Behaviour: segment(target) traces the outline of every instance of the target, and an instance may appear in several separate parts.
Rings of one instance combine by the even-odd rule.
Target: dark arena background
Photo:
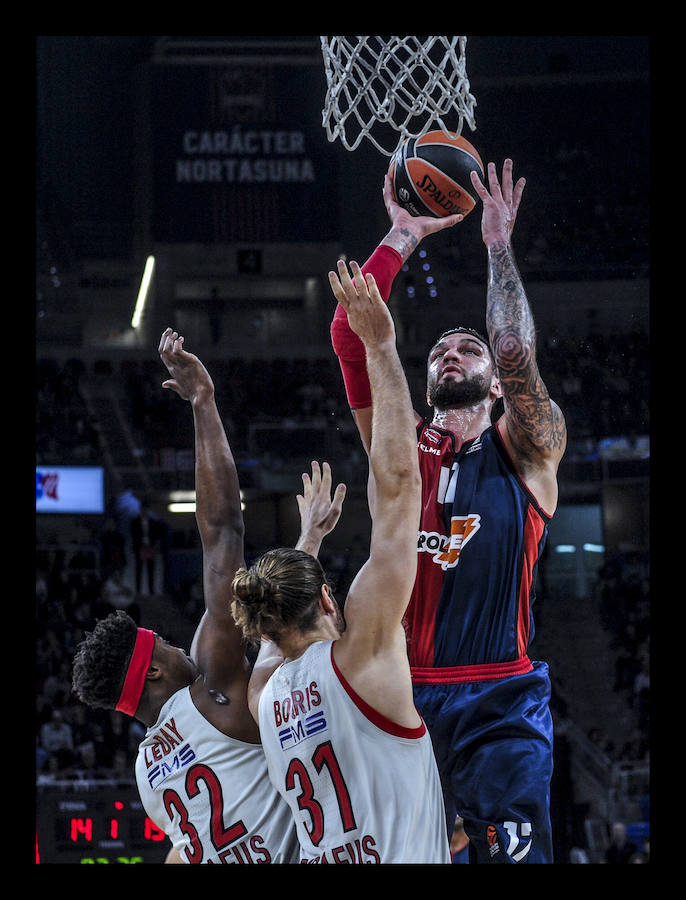
[[[122,864],[163,862],[169,844],[140,807],[132,767],[143,726],[122,714],[88,711],[70,691],[73,650],[96,619],[118,605],[186,649],[203,609],[200,547],[194,516],[193,422],[186,405],[160,385],[167,375],[156,350],[164,327],[174,326],[208,367],[241,479],[249,557],[298,538],[296,495],[312,459],[327,460],[349,490],[339,527],[324,543],[321,558],[343,597],[368,548],[367,470],[328,335],[334,304],[326,275],[341,255],[363,263],[390,227],[381,191],[388,160],[366,140],[353,153],[328,138],[321,122],[326,83],[318,36],[43,36],[36,38],[36,628],[35,787],[36,863]],[[567,421],[570,441],[559,471],[560,496],[537,586],[535,636],[529,656],[550,663],[556,741],[551,800],[556,863],[603,863],[615,823],[622,822],[646,862],[650,847],[649,288],[649,38],[640,36],[472,36],[467,37],[467,74],[476,102],[476,129],[462,132],[499,170],[506,155],[528,181],[512,241],[537,326],[539,369]],[[479,206],[462,224],[425,240],[395,281],[390,303],[416,410],[424,410],[425,355],[434,337],[458,319],[484,325],[486,273]],[[130,523],[148,504],[161,533],[151,583],[137,579]],[[144,308],[136,304],[150,275]]]

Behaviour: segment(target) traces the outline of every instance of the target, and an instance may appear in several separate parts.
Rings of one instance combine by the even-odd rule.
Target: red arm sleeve
[[[363,343],[350,327],[345,309],[341,305],[337,305],[330,329],[333,349],[338,357],[348,400],[351,409],[365,408],[371,406],[371,393],[366,368],[365,352]],[[402,265],[402,259],[399,252],[384,244],[378,246],[372,255],[362,267],[363,276],[369,272],[373,274],[383,300],[388,303],[393,282]]]

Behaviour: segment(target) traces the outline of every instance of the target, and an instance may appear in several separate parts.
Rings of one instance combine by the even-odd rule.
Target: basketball
[[[475,170],[483,181],[484,177],[483,163],[476,149],[462,136],[448,136],[441,130],[428,132],[417,138],[410,138],[401,145],[393,156],[388,169],[396,202],[413,216],[431,216],[440,218],[455,214],[468,215],[474,208],[479,198],[470,180],[470,171]]]

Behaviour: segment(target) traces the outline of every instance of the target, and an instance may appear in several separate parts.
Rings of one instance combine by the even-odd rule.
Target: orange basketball
[[[392,157],[389,170],[396,202],[414,216],[431,216],[439,218],[455,214],[468,215],[475,207],[478,197],[471,182],[470,173],[473,169],[484,180],[483,163],[476,149],[462,136],[447,136],[442,130],[428,132],[417,138],[410,138],[401,145]]]

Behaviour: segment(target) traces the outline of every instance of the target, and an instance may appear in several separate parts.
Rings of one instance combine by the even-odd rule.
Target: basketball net
[[[383,155],[392,156],[406,138],[421,136],[436,124],[447,134],[460,135],[464,120],[475,131],[474,109],[476,105],[466,74],[466,36],[398,37],[370,37],[320,36],[328,89],[322,114],[329,142],[339,138],[346,149],[353,152],[366,136]],[[449,129],[442,120],[450,113],[457,116],[457,123]],[[381,143],[380,130],[391,135],[390,142]]]

